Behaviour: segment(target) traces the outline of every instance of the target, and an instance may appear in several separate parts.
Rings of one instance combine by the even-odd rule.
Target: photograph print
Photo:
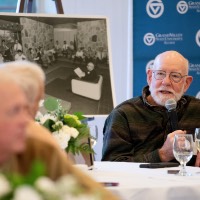
[[[114,106],[113,100],[112,77],[112,68],[110,62],[108,34],[108,23],[106,18],[88,17],[68,17],[65,15],[45,15],[0,13],[0,63],[21,60],[26,60],[37,63],[44,71],[46,75],[45,90],[45,98],[52,97],[59,99],[64,108],[71,114],[75,112],[81,112],[85,115],[106,115],[110,113]]]

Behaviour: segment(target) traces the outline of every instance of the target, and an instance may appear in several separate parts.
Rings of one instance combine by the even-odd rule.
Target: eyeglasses
[[[186,75],[182,76],[180,73],[176,72],[170,72],[169,75],[170,80],[171,80],[176,83],[180,82],[183,77],[188,76],[189,75]],[[167,73],[165,71],[159,70],[153,70],[154,76],[155,79],[158,80],[163,80],[166,76]]]

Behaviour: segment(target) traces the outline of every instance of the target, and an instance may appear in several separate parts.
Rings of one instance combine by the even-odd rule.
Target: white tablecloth
[[[125,200],[162,200],[200,200],[200,168],[192,167],[186,167],[187,171],[191,172],[193,176],[182,177],[172,174],[167,174],[167,169],[179,169],[179,167],[167,168],[151,169],[143,168],[139,168],[139,163],[112,162],[94,162],[94,169],[87,172],[91,176],[98,182],[118,182],[120,186],[106,187],[111,191],[122,199]]]

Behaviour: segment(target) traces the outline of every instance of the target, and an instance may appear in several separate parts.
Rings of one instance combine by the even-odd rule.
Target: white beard
[[[149,88],[149,89],[151,93],[151,95],[156,104],[163,106],[165,106],[165,102],[169,99],[172,98],[177,102],[179,101],[184,93],[183,91],[184,87],[182,89],[180,93],[176,93],[175,95],[175,92],[170,90],[171,93],[165,93],[167,94],[163,93],[157,92],[159,90],[152,89],[151,85]]]

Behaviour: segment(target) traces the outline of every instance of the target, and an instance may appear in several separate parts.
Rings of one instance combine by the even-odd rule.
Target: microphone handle
[[[178,126],[178,120],[176,112],[176,110],[171,110],[169,111],[168,109],[168,115],[170,120],[171,130],[172,132],[179,129]]]

